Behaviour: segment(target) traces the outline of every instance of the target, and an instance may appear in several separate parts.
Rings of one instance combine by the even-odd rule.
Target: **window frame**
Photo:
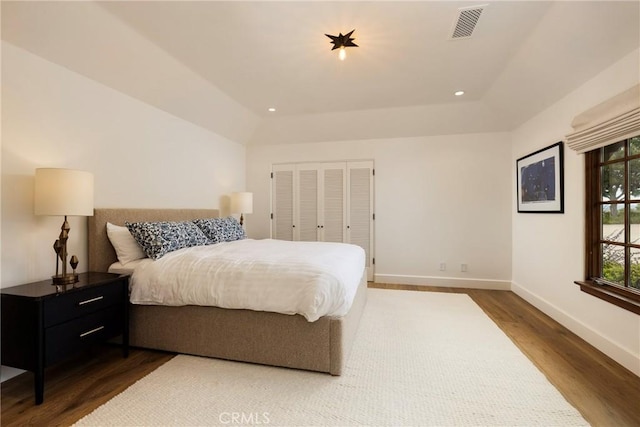
[[[603,162],[603,150],[622,141],[618,141],[614,143],[585,153],[585,193],[586,209],[585,216],[586,220],[585,241],[585,280],[576,282],[581,288],[585,292],[640,315],[640,290],[630,287],[630,248],[640,249],[640,244],[630,243],[630,206],[635,203],[640,203],[640,198],[631,199],[630,195],[628,167],[631,160],[640,158],[640,153],[630,156],[629,149],[631,140],[640,136],[624,139],[624,154],[622,158]],[[602,266],[602,256],[601,252],[602,244],[607,242],[601,234],[602,226],[602,206],[609,204],[611,202],[603,202],[601,195],[601,169],[603,165],[615,164],[616,163],[624,163],[624,186],[625,196],[623,204],[625,208],[624,220],[625,232],[624,243],[616,241],[615,245],[625,248],[624,274],[625,280],[624,286],[609,282],[601,278]]]

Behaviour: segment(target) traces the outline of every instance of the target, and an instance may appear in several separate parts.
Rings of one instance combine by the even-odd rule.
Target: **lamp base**
[[[79,281],[78,276],[77,274],[72,273],[70,274],[62,275],[58,275],[52,276],[52,281],[53,279],[52,285],[66,285],[73,284]]]

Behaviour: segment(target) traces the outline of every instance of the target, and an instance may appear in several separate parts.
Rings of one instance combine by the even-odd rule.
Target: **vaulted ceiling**
[[[640,3],[636,1],[490,1],[480,2],[458,1],[250,1],[2,2],[2,36],[3,40],[149,104],[236,141],[249,144],[361,139],[455,133],[508,131],[557,100],[640,46]],[[470,38],[450,38],[461,7],[482,6],[482,13]],[[345,33],[352,30],[358,48],[348,48],[346,61],[340,61],[325,34]],[[466,92],[462,97],[453,96],[458,89]]]

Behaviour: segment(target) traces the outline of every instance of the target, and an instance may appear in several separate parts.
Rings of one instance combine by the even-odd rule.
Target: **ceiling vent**
[[[462,8],[458,9],[458,15],[454,22],[451,39],[455,39],[470,38],[483,11],[487,5],[482,5]]]

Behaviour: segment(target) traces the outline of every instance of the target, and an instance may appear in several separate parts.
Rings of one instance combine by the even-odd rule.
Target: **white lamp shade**
[[[94,175],[88,172],[68,169],[40,168],[35,172],[34,211],[36,215],[75,216],[93,216],[94,200]]]
[[[249,214],[253,212],[253,194],[250,192],[236,192],[231,194],[231,213],[244,213]]]

